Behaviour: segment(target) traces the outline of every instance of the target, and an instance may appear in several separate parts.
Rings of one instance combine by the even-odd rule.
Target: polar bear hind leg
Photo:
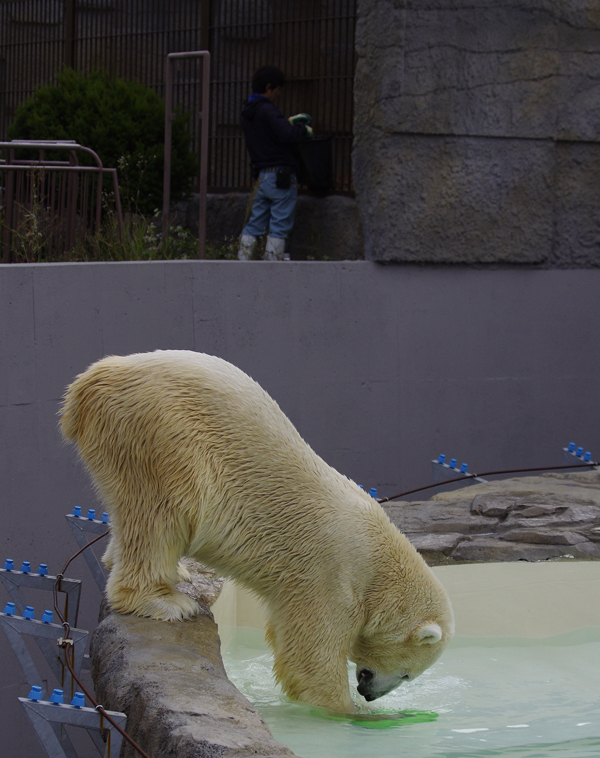
[[[111,572],[116,562],[116,540],[111,535],[109,538],[109,542],[103,555],[102,560],[108,570]],[[176,583],[185,582],[191,582],[192,578],[190,571],[180,559],[177,568],[177,572]]]
[[[173,534],[169,535],[166,524],[161,525],[160,519],[151,519],[146,530],[126,529],[124,534],[113,523],[113,532],[108,550],[110,561],[112,565],[106,588],[106,596],[112,608],[119,612],[151,617],[156,620],[171,621],[188,619],[198,614],[199,606],[193,599],[176,590],[174,585],[183,579],[179,560],[186,547]]]

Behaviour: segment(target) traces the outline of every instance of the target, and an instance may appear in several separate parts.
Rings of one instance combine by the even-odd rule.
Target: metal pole
[[[111,171],[113,182],[113,187],[115,198],[115,204],[120,238],[121,244],[124,244],[125,239],[121,205],[117,174],[116,169],[105,169],[105,171]]]
[[[7,170],[5,173],[5,186],[4,191],[5,195],[4,202],[4,236],[3,240],[4,252],[3,263],[11,263],[11,253],[13,214],[13,199],[15,175],[13,171]]]
[[[66,0],[64,11],[64,40],[63,59],[65,67],[75,68],[75,26],[76,4],[75,0]]]
[[[164,163],[163,184],[163,200],[162,227],[163,245],[166,239],[166,235],[169,221],[170,192],[171,160],[172,121],[173,77],[173,65],[172,56],[170,53],[166,58],[165,123]]]
[[[210,66],[210,53],[207,51],[202,60],[202,109],[200,114],[201,122],[200,167],[199,210],[199,222],[198,226],[199,242],[199,258],[204,259],[205,255],[207,216],[206,206],[207,202],[208,153],[209,119]]]
[[[202,92],[201,109],[199,114],[201,122],[200,159],[199,215],[198,231],[199,235],[199,248],[198,257],[202,260],[205,256],[206,230],[206,206],[208,167],[209,100],[210,94],[210,53],[205,50],[177,53],[169,53],[166,57],[165,127],[164,168],[163,191],[163,213],[162,217],[163,235],[163,245],[166,238],[170,201],[171,145],[172,121],[175,117],[173,110],[173,61],[178,59],[197,58],[202,58]]]
[[[80,548],[84,547],[89,543],[84,532],[91,532],[95,534],[103,534],[108,528],[108,524],[100,521],[75,516],[71,514],[66,514],[65,517],[71,529],[76,542]],[[101,593],[104,593],[107,579],[106,575],[101,563],[96,556],[90,549],[84,552],[83,556],[94,579]]]
[[[64,746],[58,738],[52,725],[73,725],[95,731],[110,730],[110,736],[107,741],[104,754],[105,758],[115,758],[119,757],[122,741],[122,736],[96,709],[88,707],[77,707],[66,704],[57,704],[40,700],[35,701],[28,698],[18,698],[25,709],[27,715],[47,755],[51,758],[65,758]],[[127,717],[122,712],[106,711],[121,728],[125,727]]]

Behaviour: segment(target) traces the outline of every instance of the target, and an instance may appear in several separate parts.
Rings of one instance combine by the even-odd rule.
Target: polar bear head
[[[370,634],[363,632],[351,650],[351,659],[357,664],[356,675],[358,683],[358,692],[368,701],[374,700],[388,693],[403,683],[417,677],[437,660],[447,645],[452,635],[450,628],[445,635],[442,625],[435,621],[426,621],[419,624],[408,633],[376,631]]]
[[[446,591],[428,566],[404,535],[391,526],[388,543],[378,541],[386,547],[377,551],[363,598],[364,623],[350,646],[349,657],[357,666],[358,692],[369,701],[379,698],[403,683],[417,677],[438,659],[454,635],[454,617]]]

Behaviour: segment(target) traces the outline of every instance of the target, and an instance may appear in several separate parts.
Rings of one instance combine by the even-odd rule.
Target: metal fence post
[[[99,732],[103,731],[108,732],[105,746],[100,739],[94,742],[100,751],[103,747],[104,758],[118,758],[121,749],[122,735],[97,710],[89,707],[82,707],[20,697],[19,701],[23,706],[29,719],[49,758],[66,758],[65,744],[61,742],[57,736],[62,726],[71,725],[86,728],[91,735],[92,730]],[[106,711],[124,730],[126,723],[126,715],[120,712]]]
[[[74,68],[75,66],[75,51],[76,9],[76,0],[64,0],[64,41],[63,58],[64,66]]]
[[[80,548],[86,547],[88,540],[84,532],[90,532],[97,535],[102,534],[109,528],[108,523],[95,519],[85,518],[71,514],[66,514],[65,517],[70,527],[75,540]],[[104,593],[107,579],[106,573],[102,565],[96,556],[91,550],[87,550],[82,554],[94,579],[101,593]]]
[[[173,109],[173,65],[176,60],[192,58],[202,58],[202,92],[201,107],[199,114],[201,124],[200,151],[199,204],[199,221],[198,225],[199,243],[198,257],[203,260],[205,256],[206,232],[206,208],[208,165],[209,98],[210,92],[210,53],[204,50],[178,53],[169,53],[166,57],[165,125],[164,171],[162,225],[163,245],[165,242],[169,224],[171,161],[172,122],[175,117]]]

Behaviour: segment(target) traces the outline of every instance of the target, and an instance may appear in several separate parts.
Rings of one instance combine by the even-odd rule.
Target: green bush
[[[144,213],[151,213],[162,206],[164,147],[165,103],[153,90],[135,81],[126,81],[103,72],[85,75],[68,68],[57,76],[57,85],[39,88],[33,96],[18,107],[14,121],[8,131],[9,139],[72,139],[96,152],[106,167],[117,168],[122,201],[126,208]],[[191,138],[188,116],[178,113],[173,122],[172,147],[171,199],[174,203],[190,192],[193,177],[197,174],[198,166],[195,156],[190,152]]]

